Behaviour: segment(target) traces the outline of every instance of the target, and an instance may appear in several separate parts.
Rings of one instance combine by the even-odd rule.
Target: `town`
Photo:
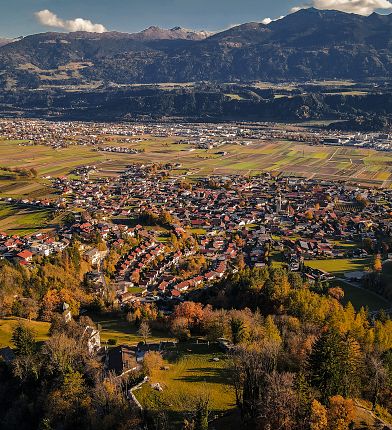
[[[287,140],[315,145],[322,144],[340,146],[351,146],[361,148],[372,148],[379,151],[392,151],[392,136],[384,132],[353,133],[339,132],[315,125],[311,127],[305,124],[288,124],[284,127],[276,123],[225,123],[221,124],[207,123],[176,123],[170,122],[113,124],[74,122],[55,122],[42,120],[20,119],[0,119],[0,136],[10,140],[26,140],[32,145],[44,144],[56,148],[66,147],[70,145],[90,145],[99,147],[97,150],[103,150],[110,151],[110,149],[100,147],[100,144],[110,142],[113,136],[120,137],[116,141],[120,143],[137,143],[146,139],[139,137],[147,135],[155,137],[175,137],[179,143],[186,144],[193,148],[210,149],[227,144],[249,145],[254,140],[272,141],[281,140]],[[111,151],[125,152],[125,149],[120,147]]]
[[[116,178],[92,179],[85,175],[78,179],[60,178],[52,179],[53,187],[60,195],[55,202],[6,199],[6,203],[25,206],[50,207],[55,211],[68,213],[67,222],[56,231],[21,237],[0,233],[0,258],[11,260],[17,258],[21,264],[34,264],[34,256],[47,256],[66,249],[73,237],[79,237],[85,250],[84,255],[95,269],[94,277],[97,281],[97,293],[102,294],[102,267],[111,249],[120,248],[125,239],[136,238],[134,247],[120,257],[114,270],[105,274],[111,276],[110,288],[116,291],[119,302],[159,300],[170,298],[181,299],[193,289],[207,287],[244,264],[254,267],[263,267],[270,264],[285,264],[291,271],[300,272],[311,282],[330,280],[335,277],[319,267],[329,267],[331,261],[363,259],[363,270],[345,271],[343,281],[361,281],[365,274],[366,261],[371,266],[370,257],[383,252],[388,260],[392,254],[381,247],[388,243],[392,230],[392,225],[389,215],[392,210],[392,190],[358,188],[330,181],[315,181],[264,174],[250,178],[239,176],[212,176],[189,181],[186,176],[171,176],[173,165],[131,165],[123,174]],[[90,245],[98,237],[104,244],[104,251]]]
[[[335,146],[346,145],[329,134],[328,142],[307,141],[297,148],[298,140],[310,136],[292,131],[284,144],[287,151],[298,151],[292,162],[306,165],[308,175],[291,175],[275,163],[273,169],[248,169],[248,161],[242,174],[230,167],[230,156],[238,150],[237,158],[254,155],[243,151],[261,148],[261,158],[271,150],[270,138],[279,149],[280,130],[244,126],[165,124],[102,125],[8,120],[1,124],[5,139],[0,151],[8,151],[9,162],[0,167],[0,362],[12,370],[25,355],[14,347],[26,332],[44,342],[44,352],[55,361],[56,348],[67,348],[67,342],[80,343],[80,354],[88,364],[93,359],[106,383],[117,387],[122,410],[139,423],[151,419],[160,429],[158,408],[164,407],[178,429],[189,415],[195,421],[199,412],[217,426],[226,415],[233,416],[233,429],[243,421],[237,412],[233,415],[234,393],[230,375],[249,360],[240,348],[257,341],[278,344],[296,358],[298,345],[313,344],[316,331],[332,320],[343,332],[359,325],[387,349],[392,297],[389,281],[392,269],[392,191],[388,172],[372,183],[370,176],[362,185],[325,171],[320,179],[304,154],[309,146],[316,161],[327,150],[326,165],[339,150]],[[360,148],[341,155],[363,175],[361,156],[374,160],[376,151]],[[190,407],[181,393],[192,388],[198,400]],[[24,151],[24,162],[13,163],[13,150]],[[299,341],[293,327],[303,323],[304,340]],[[375,417],[365,412],[377,425],[386,423],[384,415]],[[224,171],[213,167],[226,158]],[[225,381],[216,378],[215,373],[225,375]],[[373,142],[383,142],[374,134]],[[378,170],[386,165],[383,157]]]

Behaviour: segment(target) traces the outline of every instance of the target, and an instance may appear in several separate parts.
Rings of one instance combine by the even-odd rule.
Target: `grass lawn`
[[[36,334],[37,341],[45,341],[48,337],[48,333],[50,325],[49,323],[45,322],[31,321],[20,318],[13,318],[11,317],[9,318],[0,319],[0,347],[8,346],[12,346],[12,342],[11,339],[13,330],[18,323],[20,321],[24,322],[29,328],[33,329]]]
[[[330,259],[320,260],[316,259],[312,260],[305,260],[305,265],[315,269],[323,270],[332,274],[336,274],[340,273],[356,271],[362,271],[371,265],[371,258],[344,258],[342,259]]]
[[[202,236],[206,234],[208,232],[205,229],[201,228],[192,228],[188,230],[191,234],[194,234]]]
[[[91,317],[96,324],[100,326],[101,332],[101,341],[106,342],[110,339],[115,339],[118,344],[136,344],[143,340],[137,333],[138,327],[135,325],[117,317],[113,316],[107,316],[93,315]],[[152,337],[148,340],[151,342],[167,340],[174,340],[166,335],[168,334],[152,330]]]
[[[337,240],[333,240],[332,242],[335,247],[340,249],[347,250],[351,249],[352,248],[356,248],[360,246],[360,244],[356,242],[346,242]]]
[[[347,283],[342,280],[337,279],[330,282],[330,285],[339,287],[343,289],[345,295],[343,301],[344,304],[351,302],[355,309],[358,310],[362,307],[367,307],[371,311],[377,311],[381,309],[391,309],[392,304],[382,297],[374,292],[361,288],[353,286]]]
[[[348,282],[345,282],[344,279],[336,279],[330,282],[330,286],[340,286],[344,291],[345,295],[343,303],[351,302],[355,309],[359,310],[362,307],[368,307],[370,311],[376,311],[382,309],[387,309],[391,308],[392,304],[382,297],[374,292],[358,287],[352,285]],[[305,261],[305,264],[310,267],[328,272],[336,276],[343,277],[345,272],[363,271],[364,270],[371,265],[371,258],[358,258],[356,259],[341,259],[319,260],[309,260]]]
[[[154,410],[164,409],[169,412],[173,421],[178,423],[181,418],[181,414],[192,409],[198,397],[207,395],[210,400],[211,411],[216,414],[228,411],[235,407],[235,401],[234,392],[228,384],[228,378],[225,355],[215,345],[197,344],[178,344],[178,352],[174,352],[166,361],[170,370],[157,370],[151,377],[151,382],[143,385],[141,389],[134,393],[143,406]],[[154,391],[149,384],[158,382],[163,388],[162,392]],[[217,362],[213,361],[214,357],[219,358]]]
[[[138,293],[142,293],[144,290],[145,292],[145,288],[137,287],[129,287],[128,290],[129,293],[138,294]]]

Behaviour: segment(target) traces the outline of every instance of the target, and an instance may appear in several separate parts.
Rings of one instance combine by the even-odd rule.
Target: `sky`
[[[0,0],[0,37],[12,38],[45,31],[93,31],[98,32],[111,31],[136,32],[153,25],[168,28],[179,26],[190,29],[215,31],[226,29],[232,26],[246,22],[255,21],[268,23],[272,19],[276,19],[301,8],[313,6],[322,9],[334,9],[367,15],[375,11],[382,13],[392,13],[392,3],[388,0],[230,0]]]

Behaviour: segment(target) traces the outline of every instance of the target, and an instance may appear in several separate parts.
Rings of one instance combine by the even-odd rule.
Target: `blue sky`
[[[252,21],[261,21],[266,18],[275,18],[287,14],[293,7],[314,6],[325,9],[340,9],[347,12],[353,12],[367,14],[375,10],[387,13],[392,13],[392,5],[389,0],[232,0],[0,0],[0,37],[13,37],[46,31],[64,31],[83,28],[100,31],[113,30],[128,32],[139,31],[151,25],[156,25],[166,28],[177,26],[195,29],[216,30],[224,29],[236,24]]]

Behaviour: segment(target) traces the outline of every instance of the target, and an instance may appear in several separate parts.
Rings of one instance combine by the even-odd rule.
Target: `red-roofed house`
[[[26,250],[23,250],[17,254],[17,257],[23,261],[28,262],[30,262],[32,259],[33,255],[30,251]]]

